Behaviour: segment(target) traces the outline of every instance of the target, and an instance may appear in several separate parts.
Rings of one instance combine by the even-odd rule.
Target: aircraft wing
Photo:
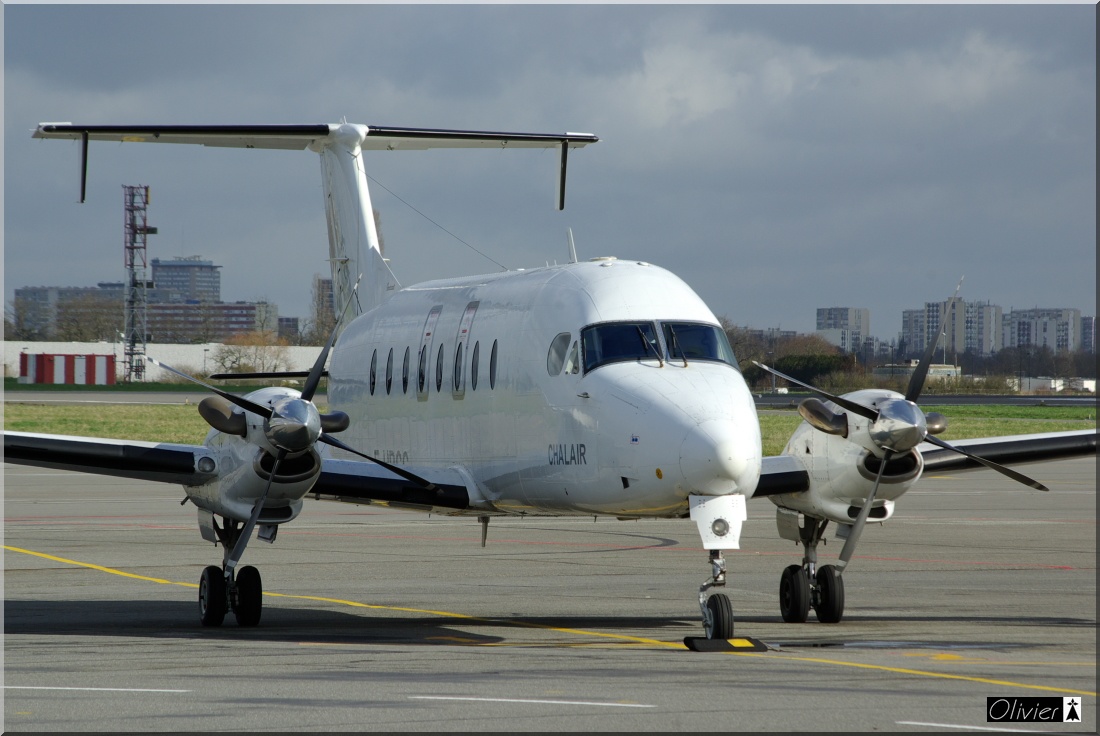
[[[952,445],[980,457],[1005,465],[1049,460],[1097,453],[1097,433],[1093,430],[1074,431],[982,438],[950,441]],[[917,447],[925,462],[925,472],[932,471],[979,468],[984,466],[964,456],[928,443],[923,443]]]
[[[810,486],[809,475],[805,469],[794,457],[787,455],[763,457],[762,462],[761,477],[752,498],[799,492],[809,490]]]
[[[431,481],[437,488],[429,490],[397,476],[372,462],[325,458],[320,476],[307,497],[354,503],[378,502],[390,506],[424,509],[437,508],[459,510],[469,509],[470,494],[462,476],[455,470],[412,466],[402,463],[403,468]]]
[[[181,485],[203,485],[217,477],[215,456],[203,446],[4,431],[4,461],[9,463]],[[327,458],[323,460],[321,476],[310,492],[310,496],[354,503],[378,502],[394,506],[462,510],[470,507],[470,496],[463,478],[457,471],[434,468],[410,468],[420,476],[430,479],[437,488],[429,491],[370,462]]]
[[[200,446],[4,431],[4,461],[11,463],[175,484],[202,485],[215,477],[216,462],[207,448]]]
[[[1090,430],[1073,431],[983,438],[952,441],[952,445],[980,457],[1005,465],[1051,460],[1097,453],[1097,432]],[[805,491],[809,489],[809,474],[795,458],[787,455],[763,457],[761,477],[753,498]],[[917,449],[925,461],[924,471],[959,470],[984,468],[981,464],[965,456],[929,443],[922,443]]]

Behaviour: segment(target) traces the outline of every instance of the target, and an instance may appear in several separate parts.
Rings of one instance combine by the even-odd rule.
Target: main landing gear
[[[262,611],[262,580],[259,572],[254,566],[244,566],[234,572],[241,550],[236,549],[242,534],[242,524],[226,518],[221,526],[215,525],[216,532],[224,551],[222,567],[212,565],[205,568],[200,578],[198,596],[200,620],[203,626],[214,627],[221,625],[227,612],[232,610],[239,626],[250,627],[258,625]],[[232,559],[233,552],[237,552],[237,559]]]
[[[782,573],[779,590],[780,610],[783,620],[790,623],[802,623],[807,620],[809,609],[813,608],[819,621],[823,623],[837,623],[843,618],[844,604],[844,586],[840,572],[832,564],[816,568],[818,546],[829,520],[812,520],[807,517],[805,526],[799,528],[799,533],[804,549],[803,565],[789,565]]]

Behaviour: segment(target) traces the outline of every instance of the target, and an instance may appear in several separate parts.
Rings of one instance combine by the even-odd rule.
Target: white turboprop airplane
[[[359,314],[345,323],[335,349],[336,331],[305,378],[302,391],[270,387],[239,397],[212,387],[198,409],[211,428],[203,444],[195,446],[5,432],[5,461],[179,484],[197,508],[201,537],[223,545],[223,565],[206,567],[200,579],[199,610],[203,625],[219,626],[230,609],[241,626],[256,625],[261,615],[262,584],[254,566],[237,567],[253,531],[268,543],[301,513],[306,497],[478,517],[484,536],[494,515],[606,515],[626,519],[692,517],[710,557],[711,576],[700,588],[699,603],[707,638],[730,639],[735,623],[728,596],[710,590],[726,583],[725,550],[737,549],[748,498],[768,496],[776,506],[779,536],[804,544],[804,564],[787,566],[780,579],[780,610],[785,621],[806,622],[811,606],[820,622],[839,623],[844,611],[843,573],[867,519],[884,522],[925,469],[985,465],[1042,491],[1043,485],[996,463],[1096,453],[1096,433],[1088,431],[962,441],[954,447],[934,437],[947,426],[943,416],[923,413],[916,404],[936,344],[930,345],[906,392],[866,390],[806,399],[799,409],[805,420],[779,457],[762,457],[759,425],[752,396],[717,318],[684,282],[658,265],[606,257],[541,268],[435,281],[402,288],[381,256],[363,164],[363,151],[449,147],[545,147],[561,149],[559,207],[563,206],[567,151],[598,141],[590,134],[529,134],[372,127],[348,124],[304,126],[91,126],[43,123],[33,136],[83,141],[82,201],[89,140],[162,142],[315,151],[320,158],[337,304],[356,304]],[[836,564],[817,567],[817,547],[830,521],[846,541]],[[312,401],[331,349],[328,414],[320,414]],[[356,297],[353,275],[362,273],[366,286]]]

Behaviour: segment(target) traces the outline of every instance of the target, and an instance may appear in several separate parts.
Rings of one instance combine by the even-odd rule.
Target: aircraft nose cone
[[[682,444],[680,454],[681,471],[689,490],[716,495],[736,492],[750,495],[755,490],[760,474],[760,458],[759,445],[749,433],[729,422],[710,421],[701,423],[688,431]]]

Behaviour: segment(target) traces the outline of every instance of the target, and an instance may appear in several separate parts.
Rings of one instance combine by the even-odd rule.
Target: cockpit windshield
[[[701,323],[679,322],[662,322],[668,358],[672,361],[683,360],[687,362],[695,360],[720,361],[739,369],[738,364],[725,332],[718,326]]]
[[[586,373],[602,365],[614,362],[641,360],[651,360],[661,362],[661,351],[654,324],[650,322],[616,322],[589,326],[582,330],[582,338],[584,357],[584,369]]]

